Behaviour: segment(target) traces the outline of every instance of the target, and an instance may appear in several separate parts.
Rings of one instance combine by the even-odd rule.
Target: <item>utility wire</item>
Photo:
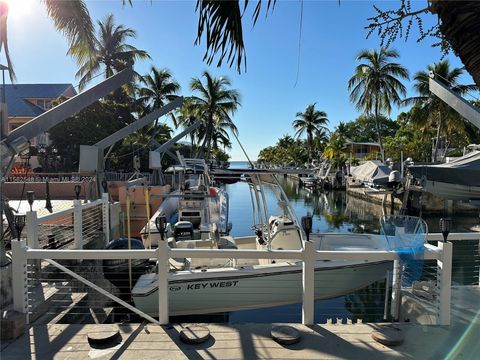
[[[295,88],[298,82],[299,78],[300,65],[301,47],[302,32],[303,24],[303,7],[304,3],[303,0],[300,0],[301,5],[300,12],[299,32],[298,45],[298,49],[297,66],[296,79],[293,87]]]

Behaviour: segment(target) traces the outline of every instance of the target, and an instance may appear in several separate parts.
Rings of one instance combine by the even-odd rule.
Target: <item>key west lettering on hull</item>
[[[236,284],[240,281],[237,280],[233,281],[228,281],[210,282],[204,283],[188,284],[186,288],[188,290],[196,290],[208,288],[217,288],[234,287],[238,285]]]

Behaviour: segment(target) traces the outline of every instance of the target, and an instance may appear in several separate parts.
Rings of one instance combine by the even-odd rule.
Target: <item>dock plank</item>
[[[394,347],[390,347],[379,344],[372,339],[371,333],[383,324],[336,324],[305,326],[300,324],[292,324],[302,335],[301,342],[288,346],[282,346],[271,339],[270,332],[272,324],[203,324],[209,328],[212,336],[206,343],[195,345],[183,344],[179,338],[179,332],[188,324],[176,324],[168,326],[159,326],[152,324],[117,324],[123,340],[121,344],[109,349],[93,349],[88,345],[87,336],[89,332],[109,331],[112,325],[94,324],[63,324],[35,325],[23,336],[6,347],[1,354],[1,360],[34,359],[132,359],[138,360],[144,358],[161,359],[347,359],[397,359],[404,358],[433,359],[444,358],[449,355],[453,358],[475,359],[480,352],[480,343],[477,338],[480,331],[480,287],[461,287],[454,290],[452,309],[452,325],[448,327],[441,326],[423,325],[415,322],[395,324],[404,331],[405,339],[404,344]]]

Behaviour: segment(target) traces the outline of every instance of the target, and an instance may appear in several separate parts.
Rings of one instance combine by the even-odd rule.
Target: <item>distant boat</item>
[[[480,151],[474,151],[449,163],[433,165],[416,165],[408,168],[409,173],[418,181],[423,190],[441,198],[452,200],[460,200],[467,201],[480,199]]]
[[[389,180],[389,176],[392,170],[388,166],[377,160],[368,161],[361,165],[356,167],[352,168],[351,172],[352,176],[356,183],[360,185],[364,185],[372,187],[387,187]]]
[[[140,232],[143,243],[147,247],[152,246],[156,247],[161,236],[156,224],[158,218],[164,217],[167,223],[166,236],[180,233],[192,240],[208,238],[212,223],[216,225],[220,234],[227,235],[230,230],[228,220],[229,202],[227,193],[224,189],[213,186],[210,171],[204,160],[200,159],[187,159],[180,157],[182,164],[170,167],[164,172],[173,174],[179,179],[176,185],[178,189],[165,196],[161,205]]]

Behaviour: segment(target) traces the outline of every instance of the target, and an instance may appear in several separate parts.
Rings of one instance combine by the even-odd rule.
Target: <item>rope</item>
[[[148,233],[147,248],[150,249],[151,249],[151,236],[150,217],[149,197],[149,187],[147,186],[146,185],[144,189],[145,199],[146,208],[147,226],[147,235]]]
[[[298,47],[297,69],[296,75],[296,79],[293,87],[295,88],[298,82],[299,78],[300,66],[301,46],[302,35],[303,21],[303,7],[304,3],[303,0],[300,0],[301,5],[300,12],[299,32]]]
[[[457,87],[462,85],[452,80],[449,80],[439,74],[434,72],[434,76],[443,79],[448,85],[452,87]],[[473,100],[478,101],[480,98],[472,93],[471,90],[466,90],[465,93],[466,94],[470,96]]]

